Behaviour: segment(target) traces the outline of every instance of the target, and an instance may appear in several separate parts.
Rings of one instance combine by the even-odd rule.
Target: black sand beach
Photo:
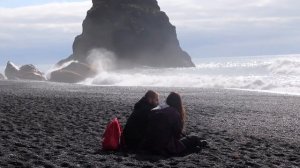
[[[37,82],[22,82],[0,81],[0,167],[48,167],[149,167],[249,167],[300,167],[300,97],[283,95],[242,91],[206,89],[180,88],[152,88],[161,94],[162,101],[170,91],[176,91],[182,94],[188,113],[186,132],[196,134],[206,139],[210,144],[211,148],[205,149],[200,152],[183,157],[166,158],[155,156],[105,152],[101,151],[101,137],[108,122],[114,117],[118,117],[123,125],[131,112],[134,104],[149,88],[137,87],[100,87]]]

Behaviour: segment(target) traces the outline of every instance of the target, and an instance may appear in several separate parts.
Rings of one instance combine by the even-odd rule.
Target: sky
[[[177,34],[182,47],[185,50],[191,55],[193,59],[211,57],[238,57],[249,56],[272,55],[296,54],[300,53],[300,12],[299,8],[300,4],[300,0],[251,0],[251,1],[239,0],[158,0],[161,9],[166,12],[170,19],[171,23],[177,27]],[[0,0],[0,66],[4,66],[9,59],[17,64],[25,64],[29,63],[38,64],[54,64],[61,59],[69,56],[72,52],[72,44],[75,37],[81,33],[82,29],[81,24],[86,15],[87,10],[92,6],[91,0]]]

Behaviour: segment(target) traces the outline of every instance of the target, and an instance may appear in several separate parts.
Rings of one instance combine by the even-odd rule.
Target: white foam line
[[[300,93],[295,93],[285,92],[281,92],[269,90],[261,90],[251,89],[247,89],[231,88],[226,88],[224,89],[231,90],[244,91],[253,92],[264,93],[268,93],[280,95],[284,95],[295,96],[300,96]]]

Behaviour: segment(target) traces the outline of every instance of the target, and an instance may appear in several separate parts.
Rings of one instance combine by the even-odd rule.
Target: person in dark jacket
[[[153,110],[149,117],[146,134],[144,139],[142,143],[142,148],[145,150],[155,154],[172,155],[179,155],[193,152],[196,148],[200,148],[208,145],[206,141],[202,141],[199,137],[195,136],[184,136],[183,132],[185,121],[185,115],[186,115],[184,107],[183,107],[181,98],[179,94],[173,92],[167,97],[166,102],[167,106],[165,107],[157,108]]]
[[[148,117],[152,109],[158,106],[159,102],[159,95],[155,92],[151,90],[146,93],[144,97],[135,104],[133,112],[128,119],[126,124],[124,128],[123,135],[124,143],[123,147],[130,150],[134,150],[138,149],[146,131],[146,127],[148,122]]]

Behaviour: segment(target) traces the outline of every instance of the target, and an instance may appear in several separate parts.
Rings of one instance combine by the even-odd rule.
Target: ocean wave
[[[268,68],[271,72],[275,74],[286,75],[300,75],[300,59],[295,57],[291,57],[293,58],[282,58],[274,60],[268,67]]]
[[[150,68],[116,71],[103,71],[95,78],[86,80],[82,84],[94,85],[125,86],[135,86],[180,87],[220,88],[244,89],[251,90],[256,90],[286,93],[300,93],[300,55],[291,55],[293,56],[267,57],[259,57],[243,59],[232,59],[228,61],[217,61],[219,60],[197,64],[197,67],[193,68],[178,68],[158,69]]]

